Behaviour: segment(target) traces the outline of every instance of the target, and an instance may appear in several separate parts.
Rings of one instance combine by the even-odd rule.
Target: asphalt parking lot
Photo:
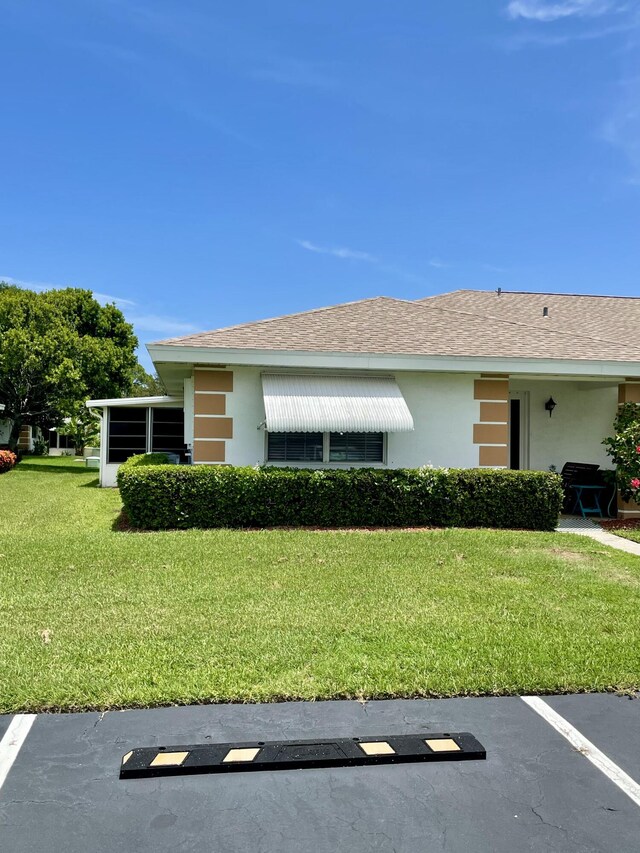
[[[455,851],[497,853],[539,851],[636,853],[640,848],[640,800],[634,799],[632,787],[640,782],[640,699],[604,694],[544,698],[544,706],[555,711],[631,779],[624,788],[519,697],[439,700],[301,703],[205,706],[117,712],[37,716],[13,759],[0,790],[0,850],[4,853],[72,853],[131,851],[204,851],[272,853],[356,851]],[[443,732],[470,731],[486,748],[487,760],[366,767],[329,768],[119,780],[121,757],[134,747],[256,740],[301,739]],[[0,717],[0,763],[4,747],[12,717]]]

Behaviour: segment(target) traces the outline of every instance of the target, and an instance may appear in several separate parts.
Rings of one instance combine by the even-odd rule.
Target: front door
[[[514,470],[525,470],[529,468],[529,391],[522,392],[510,392],[509,397],[509,467]]]

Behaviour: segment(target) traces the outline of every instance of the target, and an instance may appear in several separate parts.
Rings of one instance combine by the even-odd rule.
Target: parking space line
[[[36,714],[17,714],[13,718],[0,743],[0,789],[1,789],[16,758],[36,718]]]
[[[574,727],[546,703],[541,697],[533,696],[522,696],[521,699],[570,742],[572,746],[590,761],[628,796],[640,808],[640,785],[626,773]]]

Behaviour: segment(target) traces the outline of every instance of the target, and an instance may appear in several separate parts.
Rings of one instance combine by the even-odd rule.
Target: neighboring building
[[[94,400],[86,404],[102,413],[101,484],[114,485],[118,465],[133,453],[167,449],[196,464],[414,467],[423,465],[467,467],[560,468],[569,460],[611,466],[601,442],[611,431],[618,402],[640,401],[640,345],[634,344],[640,324],[640,299],[509,292],[458,291],[416,301],[380,297],[153,343],[147,347],[169,396],[120,400]],[[551,413],[546,406],[552,397],[557,406]]]
[[[73,441],[69,436],[62,433],[56,428],[51,428],[48,433],[48,456],[55,456],[76,455],[75,445]]]
[[[7,447],[11,433],[12,421],[6,418],[4,419],[0,419],[0,448]]]
[[[34,449],[35,441],[42,435],[39,428],[28,425],[24,425],[20,431],[17,448],[21,453],[30,452]],[[10,438],[13,422],[11,419],[4,419],[0,421],[0,447],[8,447],[8,443]]]

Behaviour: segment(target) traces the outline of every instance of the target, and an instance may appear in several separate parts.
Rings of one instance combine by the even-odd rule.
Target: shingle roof
[[[536,358],[624,361],[640,361],[640,344],[634,344],[640,324],[640,299],[601,297],[502,293],[479,291],[458,291],[414,302],[386,297],[379,297],[157,342],[170,346],[318,352]],[[543,317],[544,306],[549,307],[549,317]]]
[[[460,290],[418,300],[423,305],[468,312],[475,315],[515,321],[528,325],[584,335],[598,339],[616,342],[623,347],[640,341],[640,298],[627,297],[519,292]],[[543,316],[543,308],[548,308],[548,317]]]

